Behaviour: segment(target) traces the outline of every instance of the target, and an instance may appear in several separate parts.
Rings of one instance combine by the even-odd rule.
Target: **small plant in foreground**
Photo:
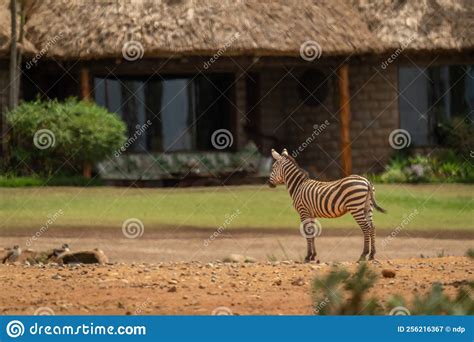
[[[361,263],[354,274],[350,274],[347,270],[335,268],[326,277],[314,279],[312,290],[314,309],[315,313],[322,315],[381,315],[388,314],[392,308],[403,307],[413,315],[474,315],[474,300],[473,296],[474,282],[462,281],[455,285],[460,287],[455,297],[451,298],[444,293],[441,284],[434,284],[429,292],[424,295],[416,295],[410,304],[402,296],[392,296],[388,302],[388,307],[384,308],[376,298],[366,298],[368,292],[376,282],[377,278],[374,272],[369,269],[366,263]]]
[[[376,299],[372,298],[367,300],[364,297],[367,291],[374,285],[377,278],[376,274],[368,268],[367,263],[362,263],[354,274],[351,275],[347,270],[334,268],[326,278],[321,279],[317,278],[313,281],[313,287],[314,309],[321,315],[372,315],[383,314],[383,309]],[[327,305],[321,307],[321,302],[327,302]]]
[[[472,259],[474,259],[474,248],[469,248],[466,252],[466,256]]]

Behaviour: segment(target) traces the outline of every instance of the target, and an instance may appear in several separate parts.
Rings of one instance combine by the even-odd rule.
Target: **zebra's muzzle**
[[[269,181],[266,183],[268,184],[270,188],[274,188],[277,186]]]

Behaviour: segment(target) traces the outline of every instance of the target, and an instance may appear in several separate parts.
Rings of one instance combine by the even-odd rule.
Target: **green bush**
[[[355,273],[351,274],[343,268],[334,268],[326,277],[314,279],[312,291],[314,307],[314,313],[321,315],[380,315],[389,314],[391,310],[397,307],[404,307],[413,315],[474,315],[474,299],[472,295],[474,288],[474,282],[467,282],[459,287],[457,295],[452,299],[443,293],[442,285],[436,283],[432,286],[431,291],[424,295],[416,295],[410,306],[402,296],[392,296],[389,300],[386,308],[375,298],[367,298],[367,294],[372,287],[376,283],[377,277],[374,272],[369,269],[366,263],[361,263]]]
[[[465,119],[459,118],[455,118],[448,122],[442,122],[437,124],[436,133],[440,145],[451,148],[467,158],[469,158],[471,152],[474,148],[474,125]]]
[[[416,295],[409,310],[411,315],[470,315],[474,314],[474,298],[472,298],[471,293],[474,288],[474,283],[470,283],[466,282],[466,286],[459,288],[456,296],[452,299],[443,293],[443,289],[440,283],[433,284],[431,291],[424,295]],[[389,307],[408,307],[405,299],[400,296],[394,296],[389,301]]]
[[[369,270],[366,263],[361,263],[357,271],[351,275],[347,270],[335,268],[324,278],[315,278],[313,282],[312,293],[314,306],[313,306],[314,312],[320,315],[378,315],[383,314],[383,307],[379,304],[377,300],[372,298],[367,300],[364,297],[368,290],[375,284],[377,277],[373,271]]]
[[[116,115],[93,103],[83,102],[72,97],[63,102],[53,100],[45,101],[23,102],[14,110],[7,114],[7,119],[13,130],[12,141],[12,166],[17,174],[28,175],[33,171],[42,175],[49,175],[61,168],[62,173],[77,174],[81,169],[84,162],[94,163],[102,160],[123,144],[125,140],[125,124]]]
[[[399,155],[394,157],[386,167],[386,171],[376,178],[377,181],[388,183],[402,183],[406,182],[411,183],[440,182],[460,182],[469,183],[474,182],[474,164],[451,149],[446,150],[441,150],[429,156],[418,155],[412,156]]]

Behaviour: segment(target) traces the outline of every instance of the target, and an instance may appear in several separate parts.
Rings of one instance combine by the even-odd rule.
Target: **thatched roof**
[[[457,51],[474,49],[474,0],[350,0],[354,6],[365,19],[370,29],[384,44],[388,48],[393,49],[404,47],[406,52],[413,51],[417,52],[444,51],[453,50]]]
[[[138,46],[138,54],[144,53],[144,57],[195,55],[213,55],[218,52],[225,55],[299,56],[302,43],[313,41],[318,44],[323,57],[343,55],[388,52],[403,46],[405,52],[474,50],[474,0],[468,0],[28,0],[26,32],[23,48],[24,52],[40,51],[42,56],[64,59],[79,58],[83,59],[122,58],[123,52]],[[0,58],[8,55],[10,37],[10,25],[9,0],[0,0]],[[131,41],[139,45],[125,45]]]
[[[11,27],[10,4],[10,0],[0,0],[0,57],[4,57],[8,56],[10,47]],[[28,39],[23,39],[23,42],[21,46],[19,44],[19,48],[22,48],[24,52],[29,53],[33,53],[36,51],[32,43],[27,40]],[[17,22],[17,34],[19,34],[19,19]]]
[[[205,0],[107,0],[37,0],[31,10],[27,25],[27,36],[40,50],[61,33],[63,38],[55,44],[49,44],[46,55],[58,58],[79,58],[86,59],[122,57],[122,49],[127,41],[138,41],[143,47],[145,57],[191,55],[212,55],[225,46],[225,55],[266,55],[299,56],[301,44],[311,39],[320,45],[323,56],[344,55],[354,53],[360,54],[379,51],[382,47],[363,21],[357,11],[351,8],[347,0]]]

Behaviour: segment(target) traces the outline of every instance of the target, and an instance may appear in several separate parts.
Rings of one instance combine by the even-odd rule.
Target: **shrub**
[[[361,263],[356,272],[352,275],[344,269],[333,269],[325,278],[316,278],[313,282],[312,294],[315,312],[321,315],[379,315],[388,314],[390,310],[399,306],[408,307],[406,300],[400,296],[392,296],[388,301],[388,307],[384,309],[376,298],[366,298],[368,291],[375,284],[377,277],[374,272],[369,269],[366,263]],[[466,282],[458,290],[457,295],[452,299],[444,294],[441,285],[437,283],[432,286],[431,291],[424,295],[416,295],[409,307],[409,313],[416,315],[439,315],[443,314],[454,315],[474,315],[474,299],[472,295],[474,282]]]
[[[361,263],[356,273],[351,274],[344,269],[333,269],[326,278],[321,279],[317,278],[313,281],[313,287],[314,311],[322,315],[368,315],[383,314],[383,309],[376,299],[372,299],[364,300],[365,293],[374,285],[377,278],[374,272],[368,269],[367,263]]]
[[[386,167],[386,171],[376,179],[385,183],[402,183],[407,182],[411,183],[432,182],[474,182],[474,165],[452,149],[438,151],[429,156],[420,156],[422,155],[408,156],[398,155],[393,158]]]
[[[456,296],[452,299],[443,293],[443,289],[440,283],[434,283],[431,289],[426,295],[416,295],[409,310],[411,315],[470,315],[474,314],[474,299],[472,297],[470,292],[474,289],[474,283],[466,283],[467,286],[459,288]],[[389,304],[390,307],[407,306],[405,299],[399,296],[395,296],[390,299]]]
[[[448,122],[442,122],[437,124],[436,131],[437,136],[440,144],[447,147],[451,148],[456,151],[460,154],[466,156],[468,159],[470,154],[474,147],[474,125],[473,125],[467,121],[469,119],[455,118]]]
[[[84,162],[94,163],[102,160],[121,146],[125,140],[125,125],[116,115],[93,103],[83,102],[72,97],[63,102],[59,102],[55,100],[27,102],[21,103],[17,108],[7,114],[7,120],[13,129],[12,150],[12,162],[19,174],[31,174],[31,170],[41,174],[50,174],[60,168],[65,172],[76,173],[81,169]]]

